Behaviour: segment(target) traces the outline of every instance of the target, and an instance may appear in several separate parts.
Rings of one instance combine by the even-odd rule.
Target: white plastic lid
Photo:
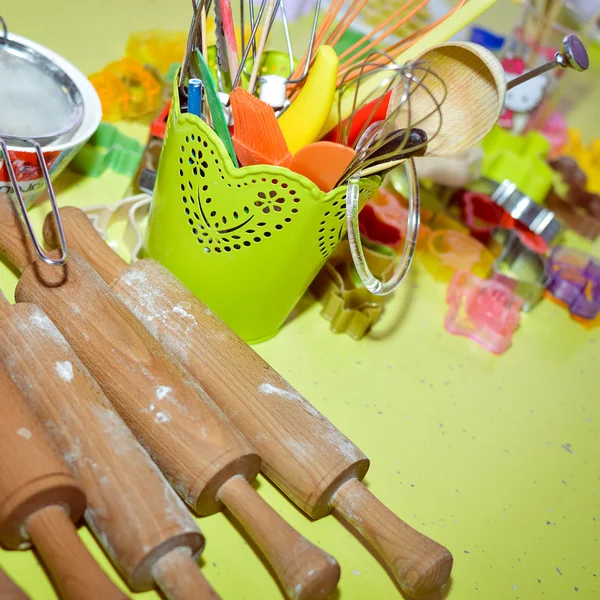
[[[284,106],[286,98],[286,80],[283,76],[270,74],[260,77],[260,100],[275,108],[280,108]]]

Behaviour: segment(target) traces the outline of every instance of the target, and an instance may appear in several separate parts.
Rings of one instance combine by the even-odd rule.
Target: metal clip
[[[49,173],[40,144],[35,140],[24,138],[18,138],[34,147],[43,176],[45,182],[47,187],[57,232],[58,231],[61,254],[60,258],[55,259],[45,254],[36,237],[30,220],[28,216],[27,210],[16,176],[9,154],[7,145],[4,138],[0,136],[0,146],[4,160],[14,192],[19,204],[24,222],[36,252],[40,259],[47,264],[53,266],[62,266],[68,261],[68,250],[66,242],[65,235]],[[8,139],[18,139],[11,136],[4,136]]]
[[[0,23],[2,26],[3,32],[3,36],[1,40],[0,39],[1,43],[6,44],[8,43],[8,28],[6,22],[3,18],[4,17],[0,16]]]

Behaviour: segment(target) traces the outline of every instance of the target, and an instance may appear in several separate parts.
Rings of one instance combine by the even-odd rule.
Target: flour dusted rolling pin
[[[88,525],[132,590],[138,592],[152,590],[157,584],[171,600],[213,599],[217,597],[201,574],[194,558],[204,548],[204,539],[189,511],[158,470],[59,331],[41,309],[31,304],[10,305],[0,292],[0,363],[7,368],[27,403],[44,427],[54,446],[63,457],[85,491],[88,502],[84,516]],[[173,583],[184,579],[194,583],[192,592],[173,588]]]
[[[30,600],[28,596],[8,577],[4,571],[0,569],[0,598],[3,600]]]
[[[52,446],[43,429],[30,411],[6,369],[0,364],[0,542],[10,549],[21,549],[34,545],[63,600],[125,600],[126,596],[115,587],[93,559],[79,538],[74,525],[84,511],[86,502],[84,492]]]
[[[169,359],[166,352],[116,297],[92,268],[74,252],[65,267],[51,267],[38,261],[30,266],[32,254],[14,206],[8,198],[0,194],[0,251],[24,272],[16,289],[16,300],[41,305],[71,345],[122,417],[183,499],[201,515],[213,514],[226,505],[268,559],[288,596],[294,599],[323,599],[333,591],[339,578],[339,567],[335,560],[297,533],[261,498],[248,481],[254,479],[260,469],[260,458],[222,412],[184,370]]]
[[[412,595],[425,595],[441,587],[448,579],[452,565],[452,556],[445,548],[411,528],[380,503],[360,482],[369,467],[369,461],[358,448],[319,413],[294,389],[163,267],[153,260],[144,259],[129,266],[103,242],[85,215],[78,209],[67,207],[60,211],[70,247],[80,250],[117,294],[148,329],[194,376],[250,441],[264,460],[263,471],[301,508],[313,518],[319,518],[334,509],[363,535],[384,560],[405,592]],[[44,230],[48,243],[53,240],[53,228],[47,219]]]

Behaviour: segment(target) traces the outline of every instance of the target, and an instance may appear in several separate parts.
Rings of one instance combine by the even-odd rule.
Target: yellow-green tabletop
[[[435,282],[417,260],[406,282],[388,305],[374,331],[360,342],[331,334],[315,303],[310,304],[277,337],[255,349],[369,456],[373,464],[365,480],[370,489],[405,521],[451,549],[455,563],[450,587],[440,598],[502,600],[593,598],[600,596],[600,329],[588,331],[570,319],[565,311],[546,300],[522,318],[511,347],[504,356],[494,356],[468,340],[448,335],[443,328],[445,285]],[[0,10],[11,30],[54,49],[89,74],[123,55],[128,33],[151,28],[187,29],[191,13],[190,3],[182,0],[107,0],[90,4],[66,0],[49,3],[4,2]],[[263,477],[257,489],[296,529],[336,557],[343,570],[335,600],[388,600],[402,596],[377,560],[333,515],[312,523]],[[275,600],[283,596],[258,555],[226,513],[199,520],[208,542],[200,563],[204,573],[224,600]],[[116,202],[126,194],[129,180],[110,172],[97,179],[84,179],[66,170],[57,183],[60,204],[81,206]],[[56,596],[34,552],[0,551],[0,565],[35,600],[53,600]],[[114,581],[127,590],[85,527],[79,533]],[[16,277],[0,264],[0,288],[12,298]],[[144,141],[148,127],[133,123],[122,130]],[[38,227],[49,206],[45,204],[32,210]],[[566,240],[589,250],[591,246],[572,236]],[[159,596],[148,592],[134,596],[150,600]]]

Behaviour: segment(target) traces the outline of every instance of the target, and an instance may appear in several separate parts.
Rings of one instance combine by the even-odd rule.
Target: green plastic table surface
[[[315,303],[301,312],[277,337],[255,349],[368,455],[373,464],[366,478],[367,486],[401,518],[451,549],[455,559],[451,585],[439,598],[454,600],[558,600],[600,597],[600,329],[588,331],[570,320],[566,312],[547,300],[525,315],[507,353],[497,358],[465,338],[449,336],[443,329],[445,286],[435,282],[417,260],[405,284],[387,305],[384,317],[362,342],[331,334]],[[2,12],[12,30],[55,49],[88,73],[123,55],[128,32],[158,27],[182,30],[188,26],[191,10],[188,2],[161,0],[111,0],[86,6],[73,0],[61,0],[32,9],[26,2],[3,3]],[[376,558],[332,515],[313,523],[261,476],[257,490],[300,532],[335,556],[343,569],[336,600],[384,600],[402,597]],[[204,573],[224,600],[277,600],[283,595],[249,543],[226,514],[199,520],[208,542],[200,563]],[[66,170],[57,183],[60,204],[82,206],[117,201],[126,194],[128,178],[108,172],[96,179],[84,179]],[[0,564],[34,600],[53,600],[56,596],[34,552],[0,551]],[[85,527],[79,529],[81,537],[117,584],[127,590]],[[0,287],[11,299],[17,278],[8,268],[0,264]],[[143,141],[148,129],[138,123],[121,129]],[[32,210],[38,228],[48,208],[47,203]],[[573,237],[566,240],[588,250],[591,246]],[[159,597],[151,592],[131,597],[151,600]]]

